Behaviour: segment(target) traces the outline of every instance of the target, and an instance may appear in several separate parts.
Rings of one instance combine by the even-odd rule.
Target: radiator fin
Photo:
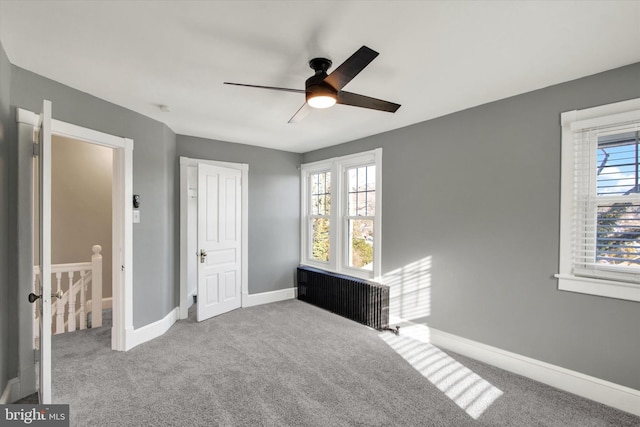
[[[389,287],[378,283],[305,266],[299,266],[297,270],[298,299],[330,311],[342,316],[379,330],[389,328]]]

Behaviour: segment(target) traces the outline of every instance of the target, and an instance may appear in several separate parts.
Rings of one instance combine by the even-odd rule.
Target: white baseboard
[[[38,391],[39,375],[38,376],[39,368],[39,362],[30,362],[26,364],[22,364],[19,371],[18,380],[19,386],[13,390],[19,393],[17,396],[11,396],[14,402],[19,399],[33,394]]]
[[[640,416],[640,391],[604,380],[534,359],[464,338],[431,328],[430,329],[430,339],[432,344],[443,349],[452,351],[526,377],[588,399]]]
[[[179,319],[179,307],[176,307],[168,313],[163,319],[137,329],[125,329],[125,351],[127,351],[134,347],[143,343],[149,341],[162,335]]]
[[[163,319],[137,329],[125,329],[125,352],[136,346],[163,335],[179,318],[180,314],[180,307],[176,307],[166,315]],[[280,290],[255,294],[251,294],[245,293],[242,298],[244,303],[243,307],[248,307],[296,298],[297,288],[289,288]]]
[[[243,296],[243,307],[249,307],[281,301],[296,298],[297,288],[288,288],[279,290],[254,294],[249,294],[245,292]]]
[[[19,378],[13,378],[9,379],[3,392],[0,398],[0,404],[9,404],[14,402],[20,399],[20,382]]]

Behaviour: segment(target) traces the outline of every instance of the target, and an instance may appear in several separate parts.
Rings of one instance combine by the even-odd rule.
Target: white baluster
[[[67,331],[72,332],[76,330],[76,312],[75,304],[76,306],[75,297],[75,291],[73,288],[73,284],[74,272],[70,271],[68,274],[68,283],[69,283],[66,297],[68,302],[67,325]]]
[[[57,310],[56,309],[57,314],[56,321],[56,329],[55,334],[64,333],[64,304],[60,299],[56,299],[55,303]],[[56,275],[56,284],[57,284],[56,288],[58,293],[61,292],[61,280],[62,272],[58,272]],[[53,309],[52,312],[53,314]]]
[[[102,326],[102,257],[101,253],[102,247],[99,245],[94,245],[92,248],[93,253],[92,258],[92,290],[91,294],[92,304],[92,328],[97,328]]]
[[[81,277],[80,290],[80,294],[81,292],[80,299],[80,330],[86,329],[86,311],[85,306],[86,296],[85,287],[86,289],[85,277],[87,271],[83,270],[79,272]]]

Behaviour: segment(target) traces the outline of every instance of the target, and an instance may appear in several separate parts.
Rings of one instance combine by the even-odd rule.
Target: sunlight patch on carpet
[[[380,334],[380,338],[384,341],[443,393],[474,419],[477,419],[504,393],[494,386],[438,348],[429,343],[429,328],[420,324],[401,328],[400,336],[387,333]]]

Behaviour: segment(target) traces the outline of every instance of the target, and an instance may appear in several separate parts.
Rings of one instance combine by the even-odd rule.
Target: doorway
[[[52,135],[69,138],[86,143],[107,147],[112,149],[112,287],[112,313],[111,346],[112,350],[125,351],[132,347],[131,338],[128,333],[133,330],[132,285],[132,223],[131,219],[132,215],[132,162],[133,140],[114,136],[90,129],[53,119],[51,126]]]
[[[111,148],[113,153],[112,210],[112,240],[113,250],[112,283],[113,295],[112,299],[113,323],[111,330],[111,349],[125,351],[134,346],[133,335],[132,273],[133,269],[131,216],[133,140],[115,136],[53,119],[48,119],[49,125],[47,134],[70,138]],[[33,307],[24,305],[18,311],[19,361],[18,381],[21,394],[26,395],[37,390],[37,365],[41,364],[39,389],[44,403],[50,403],[50,327],[42,332],[39,356],[41,363],[37,363],[34,357],[33,334]],[[39,114],[18,108],[16,112],[16,120],[18,124],[18,210],[26,215],[33,214],[33,176],[34,156],[49,158],[50,138],[44,157],[33,137],[39,128]],[[27,244],[18,246],[18,282],[21,296],[29,294],[32,288],[34,267],[33,248]],[[33,242],[34,227],[32,221],[19,221],[17,233],[27,242]],[[47,201],[44,205],[47,218],[50,212],[50,175],[44,185]],[[50,117],[51,103],[44,100],[43,111],[49,110],[45,117]],[[50,316],[50,301],[48,297],[44,297],[48,302],[42,304]],[[50,241],[50,226],[46,234],[39,239]],[[50,291],[50,283],[44,283],[41,289]],[[47,268],[42,271],[49,271],[50,265],[45,263]],[[44,261],[51,262],[46,256]],[[51,282],[47,278],[42,282]]]
[[[235,308],[247,306],[248,295],[248,165],[235,163],[180,157],[180,319],[186,319],[189,315],[189,310],[197,296],[199,315],[199,320],[217,315]],[[228,232],[223,239],[215,233],[204,233],[207,222],[213,221],[211,230],[219,230],[224,227]],[[220,212],[208,218],[206,210]],[[227,219],[221,218],[226,215]]]
[[[52,319],[55,331],[72,331],[78,329],[111,326],[113,258],[112,236],[113,224],[113,148],[57,135],[52,135],[51,178],[51,220],[52,264],[67,271],[58,273],[61,280],[52,280],[53,292],[62,290],[68,297],[55,301],[60,314]],[[69,298],[69,283],[82,284],[83,270],[76,272],[68,271],[81,268],[78,264],[92,262],[96,263],[102,274],[92,271],[90,282],[84,290],[76,286],[73,298]],[[64,319],[59,326],[58,318]]]

